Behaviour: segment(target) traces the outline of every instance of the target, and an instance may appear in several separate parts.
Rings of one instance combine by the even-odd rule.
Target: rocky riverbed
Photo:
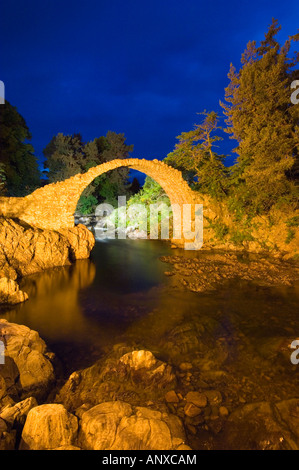
[[[222,252],[201,250],[189,258],[185,256],[164,256],[160,258],[161,261],[169,264],[173,267],[171,271],[166,271],[165,275],[173,277],[173,287],[184,287],[190,291],[197,292],[211,291],[233,279],[238,279],[250,282],[254,282],[258,285],[268,287],[266,286],[285,285],[290,286],[295,284],[299,279],[299,266],[298,262],[292,261],[287,261],[277,258],[272,258],[268,254],[260,255],[245,253]]]
[[[73,372],[68,378],[64,378],[59,361],[36,332],[26,327],[0,320],[0,339],[5,343],[6,355],[5,364],[0,366],[0,449],[45,450],[59,449],[64,450],[129,450],[246,449],[299,449],[299,405],[298,380],[294,372],[292,386],[286,374],[286,367],[289,351],[289,340],[281,338],[272,345],[271,358],[264,356],[262,344],[260,350],[253,349],[251,341],[238,332],[239,341],[232,345],[223,332],[221,323],[216,324],[215,319],[202,318],[192,325],[177,326],[160,339],[164,346],[164,354],[160,351],[158,359],[149,349],[143,349],[123,343],[116,344],[105,356],[90,367]],[[239,355],[239,367],[245,369],[240,373],[232,359],[234,355]],[[215,327],[219,330],[215,346],[215,335],[212,331]],[[277,382],[277,367],[280,371],[280,383]],[[168,360],[163,359],[166,355],[168,350]],[[268,366],[273,360],[273,368]]]
[[[0,449],[101,449],[105,450],[148,449],[178,450],[191,449],[299,449],[299,388],[298,367],[290,362],[291,342],[298,338],[297,302],[292,293],[298,288],[298,266],[295,262],[242,253],[202,251],[183,255],[179,250],[160,258],[165,267],[165,285],[153,285],[148,292],[126,293],[130,285],[126,279],[123,303],[109,313],[118,318],[131,317],[122,334],[111,341],[89,363],[89,367],[74,367],[69,373],[58,357],[52,353],[36,331],[10,321],[0,320],[0,340],[5,344],[6,360],[0,367]],[[123,250],[117,245],[117,257],[105,258],[105,249],[99,252],[99,261],[110,260],[115,271],[121,251],[127,268],[130,257],[123,244]],[[87,296],[84,300],[98,307],[99,298]],[[86,260],[88,271],[95,264]],[[100,301],[108,288],[104,285]],[[74,322],[74,302],[71,318]],[[63,284],[64,299],[67,291]]]

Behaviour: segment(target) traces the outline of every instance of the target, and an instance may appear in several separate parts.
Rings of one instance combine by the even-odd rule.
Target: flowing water
[[[299,367],[290,362],[290,343],[299,336],[298,304],[299,294],[298,285],[291,286],[264,287],[253,282],[248,283],[237,279],[225,283],[213,292],[195,293],[173,287],[172,278],[164,275],[172,268],[158,260],[160,256],[179,254],[187,257],[202,256],[197,252],[186,252],[170,249],[169,244],[159,241],[137,240],[111,240],[107,242],[97,242],[89,260],[78,261],[72,266],[57,268],[24,278],[20,287],[29,294],[29,300],[22,304],[1,310],[1,317],[13,322],[26,325],[37,331],[63,363],[65,375],[79,368],[87,367],[109,352],[115,344],[122,343],[133,347],[150,349],[159,359],[169,362],[178,372],[181,362],[193,363],[192,375],[181,374],[181,386],[186,392],[199,386],[217,386],[233,408],[235,404],[272,399],[281,400],[299,396]]]

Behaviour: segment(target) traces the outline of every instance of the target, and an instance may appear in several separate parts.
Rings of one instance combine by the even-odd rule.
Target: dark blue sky
[[[105,134],[109,130],[126,133],[127,143],[135,145],[134,157],[163,159],[174,147],[177,135],[184,131],[190,130],[199,117],[196,113],[205,110],[219,109],[219,99],[223,100],[230,61],[237,65],[248,40],[261,40],[273,16],[277,18],[283,27],[279,37],[283,42],[289,34],[295,34],[299,25],[299,0],[278,1],[250,0],[207,1],[197,0],[80,0],[10,0],[2,3],[0,25],[0,78],[6,84],[6,99],[16,106],[26,120],[32,134],[32,141],[38,157],[42,158],[42,150],[55,134],[80,132],[85,142]]]

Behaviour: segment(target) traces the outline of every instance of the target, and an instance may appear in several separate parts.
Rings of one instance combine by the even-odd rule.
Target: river
[[[217,387],[233,408],[235,404],[272,399],[281,400],[299,396],[299,367],[290,362],[290,342],[299,336],[298,303],[298,285],[269,287],[238,279],[230,280],[214,291],[198,293],[173,288],[172,277],[165,276],[164,272],[170,270],[169,265],[161,262],[158,257],[178,254],[188,257],[199,257],[199,253],[171,249],[168,243],[160,241],[136,240],[112,240],[97,242],[89,260],[81,260],[70,266],[53,269],[21,279],[21,289],[29,293],[29,301],[16,306],[2,309],[1,316],[9,321],[25,325],[37,331],[61,361],[66,376],[72,371],[89,366],[109,352],[115,344],[124,343],[134,348],[150,349],[159,359],[167,361],[179,372],[184,390],[195,389],[200,382]],[[180,373],[180,364],[184,362],[192,363],[193,369],[190,374]]]

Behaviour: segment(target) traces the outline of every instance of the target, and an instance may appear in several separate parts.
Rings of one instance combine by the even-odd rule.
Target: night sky
[[[230,61],[238,66],[241,54],[249,40],[261,41],[273,16],[283,26],[278,38],[283,42],[289,34],[296,34],[299,24],[299,0],[277,1],[250,0],[209,1],[195,0],[96,0],[77,1],[37,0],[10,0],[2,3],[0,26],[1,61],[0,78],[6,84],[6,97],[24,117],[32,134],[32,143],[38,157],[42,162],[42,150],[54,135],[60,132],[67,134],[81,132],[84,142],[106,134],[108,130],[126,134],[127,143],[136,146],[132,156],[139,158],[162,159],[172,150],[176,142],[175,137],[183,131],[188,131],[199,118],[196,113],[219,108],[219,99],[223,100]],[[226,146],[227,150],[236,143],[230,141]]]

